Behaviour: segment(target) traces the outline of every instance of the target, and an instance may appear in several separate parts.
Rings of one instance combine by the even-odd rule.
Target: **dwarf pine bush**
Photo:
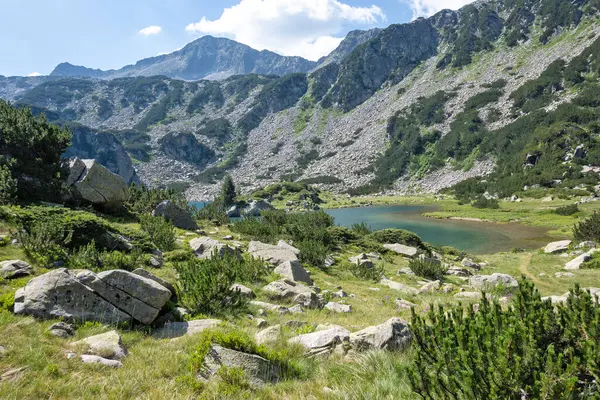
[[[600,379],[600,308],[596,299],[578,287],[572,290],[566,303],[556,306],[549,301],[543,301],[532,283],[522,280],[513,305],[504,310],[498,301],[491,302],[482,296],[477,313],[471,306],[466,310],[460,305],[446,309],[441,304],[436,308],[432,306],[426,316],[419,315],[413,308],[411,328],[413,335],[414,361],[409,370],[412,389],[426,399],[455,399],[459,400],[476,399],[562,399],[597,398]]]
[[[147,233],[154,244],[162,251],[171,251],[175,249],[176,245],[175,229],[172,223],[160,216],[155,217],[149,214],[143,214],[139,217],[142,230]]]
[[[575,225],[573,229],[573,235],[576,240],[584,241],[589,240],[593,241],[598,242],[600,241],[600,213],[594,212],[590,217]]]
[[[414,259],[409,262],[409,267],[413,273],[418,276],[428,279],[435,280],[442,279],[447,270],[447,268],[440,262],[430,261],[430,260],[418,258],[419,259]]]

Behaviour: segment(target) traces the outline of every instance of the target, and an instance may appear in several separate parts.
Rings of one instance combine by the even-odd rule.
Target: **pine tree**
[[[236,189],[233,180],[230,175],[226,175],[222,184],[220,200],[221,200],[223,206],[226,207],[232,206],[235,202],[236,194]]]

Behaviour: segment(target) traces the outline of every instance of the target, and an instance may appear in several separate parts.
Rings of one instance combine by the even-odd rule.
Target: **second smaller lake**
[[[528,226],[516,223],[500,224],[472,221],[456,220],[443,220],[424,217],[423,213],[436,210],[436,207],[426,206],[400,205],[389,206],[363,207],[327,210],[327,213],[334,217],[337,225],[349,227],[356,223],[365,223],[374,230],[393,228],[404,229],[418,234],[424,241],[437,245],[443,245],[452,246],[470,253],[483,254],[507,251],[513,248],[524,248],[531,249],[544,247],[552,238],[547,235],[547,230],[542,228]]]

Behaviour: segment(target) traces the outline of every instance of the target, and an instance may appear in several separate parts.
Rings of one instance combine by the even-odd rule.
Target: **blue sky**
[[[409,21],[418,16],[426,16],[443,8],[458,8],[470,0],[200,0],[0,0],[2,12],[0,27],[0,75],[10,76],[36,73],[49,74],[58,63],[67,61],[77,65],[103,69],[118,68],[144,58],[174,51],[194,39],[207,34],[231,38],[259,49],[268,49],[286,55],[299,55],[314,60],[334,49],[347,32],[353,29],[366,29]]]

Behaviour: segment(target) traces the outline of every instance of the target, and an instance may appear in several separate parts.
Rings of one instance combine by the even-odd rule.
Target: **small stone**
[[[71,346],[77,348],[81,348],[84,353],[96,355],[107,358],[114,359],[121,359],[127,355],[127,350],[123,347],[120,335],[115,330],[98,335],[92,336],[76,342],[71,343]]]
[[[467,267],[472,268],[477,270],[481,269],[481,265],[477,263],[475,263],[472,259],[468,258],[464,258],[461,263],[463,267]]]
[[[397,299],[395,300],[396,306],[400,309],[404,309],[409,310],[412,308],[417,306],[416,304],[403,299]]]
[[[404,267],[400,269],[399,268],[398,273],[397,271],[398,275],[408,275],[413,276],[415,275],[413,271],[408,267]]]
[[[81,360],[83,363],[90,364],[100,364],[104,366],[115,368],[119,368],[123,367],[123,365],[120,361],[116,360],[108,359],[95,355],[81,355]]]
[[[268,322],[264,319],[260,318],[256,318],[258,319],[255,319],[255,326],[260,329],[263,329],[267,327],[268,326]]]
[[[564,278],[572,277],[576,276],[572,273],[568,272],[557,272],[556,274],[555,272],[555,277],[558,278]]]
[[[0,278],[9,279],[14,279],[26,276],[33,275],[33,268],[27,263],[23,261],[19,260],[10,260],[6,261],[0,262]]]
[[[161,268],[163,264],[161,259],[159,259],[153,256],[154,257],[150,257],[149,261],[149,265],[153,268]]]
[[[332,293],[332,297],[339,298],[343,298],[348,297],[348,294],[342,290],[337,291],[339,292]]]
[[[297,314],[304,313],[304,311],[301,305],[299,304],[296,305],[289,308],[289,312],[293,314]]]
[[[455,289],[455,286],[451,284],[446,284],[442,286],[441,291],[446,294],[452,293]]]
[[[73,325],[65,323],[66,322],[58,322],[49,327],[49,332],[53,335],[58,337],[65,338],[72,336],[75,332],[75,329]]]
[[[270,342],[274,342],[278,340],[282,333],[281,325],[275,325],[265,329],[259,332],[255,335],[255,340],[258,345],[265,344]]]
[[[8,352],[6,348],[4,346],[0,345],[0,358],[4,357],[7,353]]]
[[[352,312],[352,307],[349,305],[342,304],[334,302],[330,302],[325,305],[325,309],[339,313],[348,313]]]
[[[441,282],[438,280],[435,281],[427,283],[420,288],[419,291],[420,294],[431,293],[433,293],[439,290],[441,286]]]
[[[156,330],[153,336],[156,339],[163,339],[167,338],[172,339],[184,336],[190,336],[218,326],[221,322],[221,320],[213,319],[199,319],[201,320],[196,320],[181,322],[173,322],[165,324],[162,328]]]
[[[224,240],[232,240],[235,238],[231,235],[227,235],[222,238]]]
[[[235,283],[230,288],[230,290],[240,292],[241,296],[246,298],[250,298],[250,299],[255,297],[255,294],[253,290],[241,284]]]

